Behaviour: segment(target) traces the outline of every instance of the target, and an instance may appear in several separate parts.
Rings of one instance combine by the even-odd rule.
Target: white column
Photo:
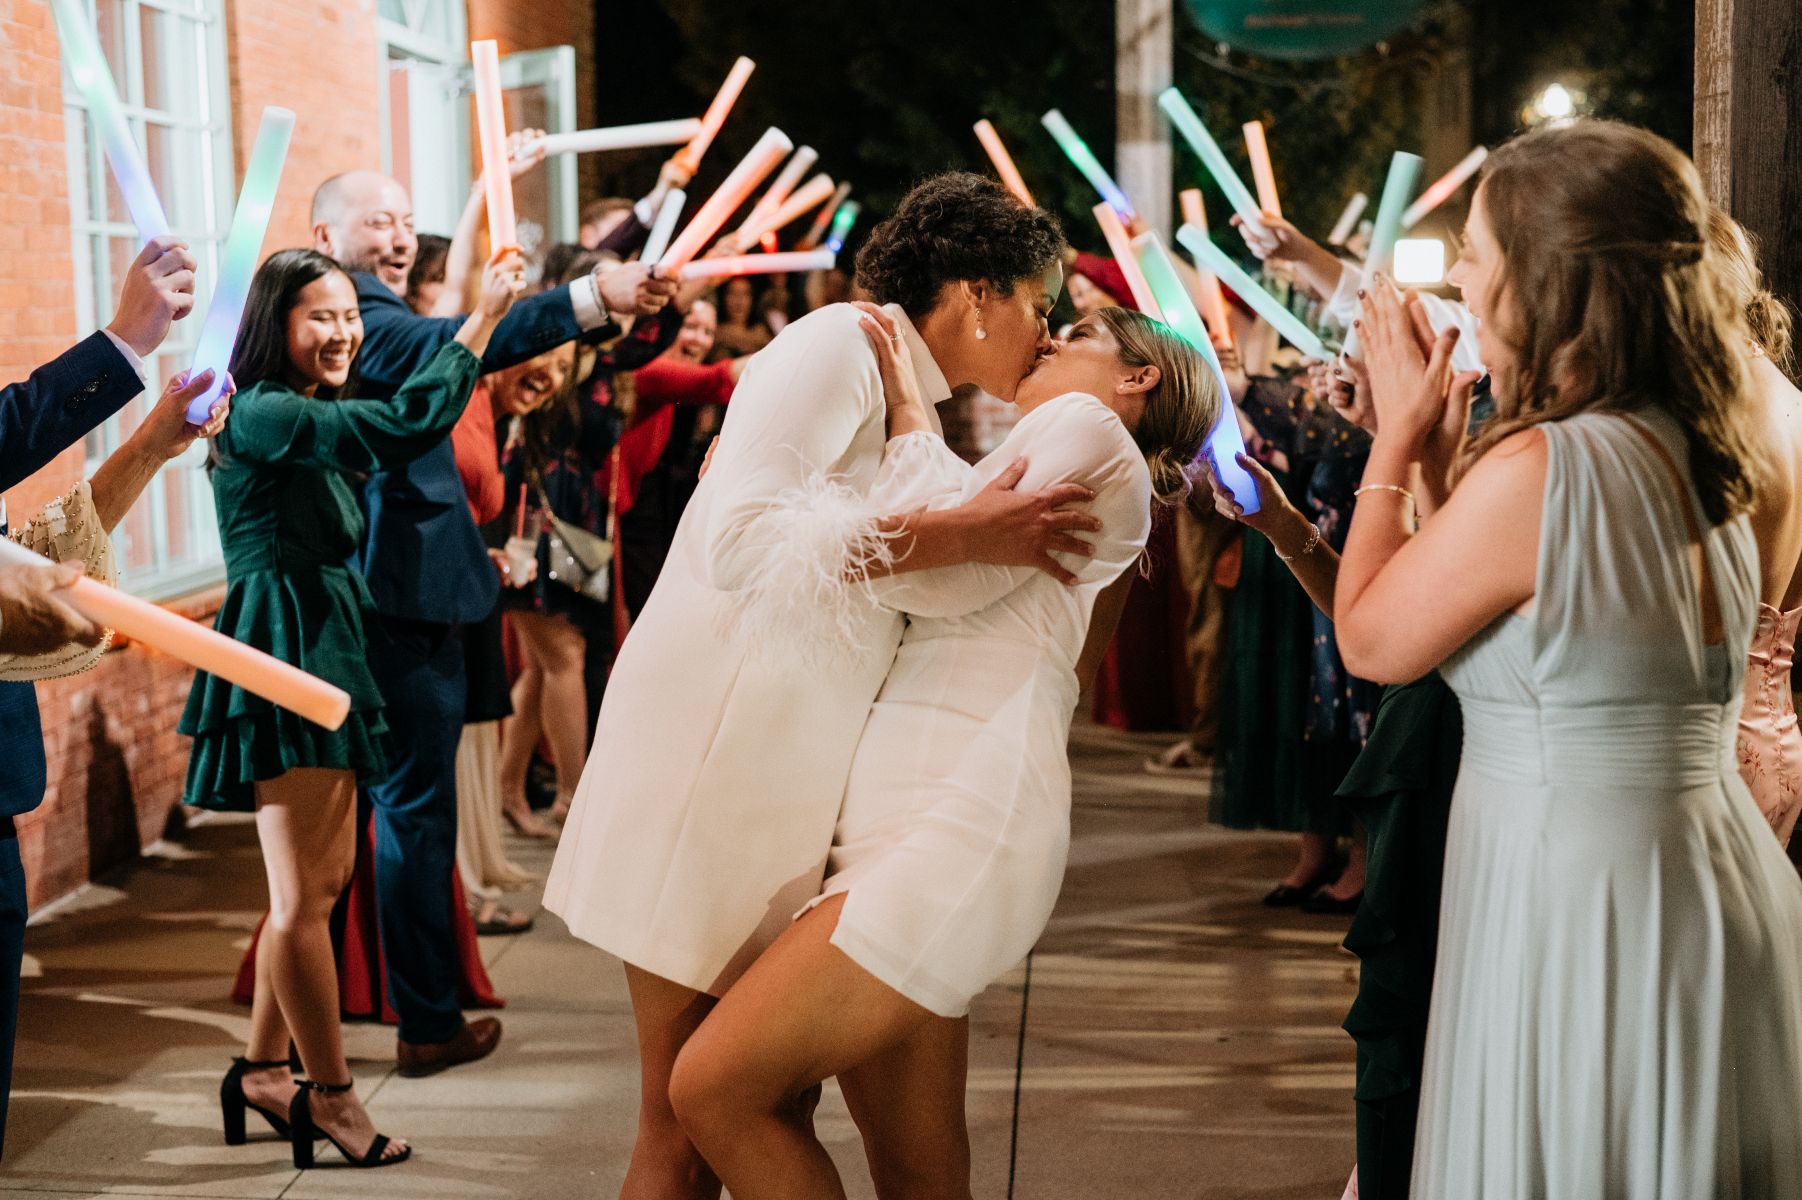
[[[1157,107],[1156,96],[1172,83],[1173,29],[1172,0],[1116,0],[1116,177],[1149,229],[1160,232],[1167,240],[1171,234],[1171,152],[1168,126]]]

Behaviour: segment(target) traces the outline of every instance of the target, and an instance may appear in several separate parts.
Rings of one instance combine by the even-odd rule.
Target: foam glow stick
[[[1308,357],[1324,360],[1332,357],[1318,336],[1280,302],[1244,271],[1200,229],[1185,225],[1177,234],[1177,240],[1202,264],[1212,271],[1287,340]]]
[[[820,244],[839,209],[849,197],[852,188],[850,182],[841,182],[830,200],[820,210],[808,231],[797,244],[797,249],[810,249]]]
[[[513,199],[511,172],[506,145],[506,120],[499,73],[498,47],[494,39],[471,42],[471,58],[478,123],[491,250],[495,252],[519,246]]]
[[[682,265],[674,276],[682,281],[752,275],[798,273],[833,268],[837,254],[827,247],[814,250],[756,254],[697,259]]]
[[[1030,207],[1037,206],[1021,175],[991,122],[985,118],[975,123],[974,129],[979,141],[989,156],[1003,183],[1022,203]]]
[[[830,231],[826,239],[826,247],[835,255],[842,250],[845,242],[861,211],[861,207],[856,201],[847,201],[840,206],[834,215]]]
[[[192,371],[214,370],[215,379],[205,392],[190,402],[186,415],[189,424],[204,425],[223,388],[251,281],[256,271],[295,122],[295,113],[285,108],[265,106],[221,256],[219,273],[196,345]]]
[[[1458,164],[1428,187],[1401,216],[1401,227],[1404,231],[1410,229],[1429,213],[1443,203],[1480,169],[1489,153],[1486,147],[1478,146],[1469,152]]]
[[[661,257],[668,244],[686,201],[686,192],[679,188],[671,188],[667,193],[654,221],[646,242],[640,254],[640,262],[656,262]]]
[[[714,194],[707,199],[695,216],[658,261],[659,271],[672,275],[699,254],[707,241],[713,237],[750,194],[793,148],[791,140],[778,129],[772,127],[766,131],[748,154],[741,160]]]
[[[612,151],[691,142],[701,131],[700,118],[681,119],[619,126],[548,135],[527,146],[542,146],[545,155]]]
[[[701,119],[701,128],[694,138],[673,157],[677,165],[691,174],[697,170],[701,159],[718,133],[755,67],[755,62],[741,55],[735,62],[718,92]]]
[[[351,703],[346,692],[266,653],[233,640],[212,629],[85,576],[58,595],[89,620],[165,652],[333,731],[345,721]],[[6,538],[0,537],[0,566],[49,566],[51,561]]]
[[[1231,342],[1232,337],[1226,304],[1218,277],[1206,267],[1197,263],[1196,268],[1199,279],[1199,293],[1194,297],[1211,334],[1216,339]],[[1178,195],[1183,221],[1196,227],[1206,234],[1208,226],[1202,195],[1199,189],[1186,189]]]
[[[1224,370],[1197,310],[1182,285],[1175,264],[1158,235],[1149,232],[1134,239],[1132,244],[1142,273],[1162,304],[1165,324],[1200,353],[1214,373],[1220,389],[1221,412],[1207,439],[1205,451],[1218,475],[1247,515],[1260,511],[1256,483],[1236,459],[1246,448]]]
[[[1241,219],[1256,230],[1263,230],[1257,203],[1226,159],[1219,147],[1189,103],[1175,87],[1169,87],[1159,94],[1158,103],[1170,121],[1189,143]]]
[[[1374,272],[1391,270],[1395,244],[1400,232],[1403,218],[1418,179],[1423,160],[1416,155],[1398,151],[1394,154],[1374,222],[1370,246],[1366,258],[1366,280]]]
[[[1280,216],[1281,208],[1263,124],[1258,121],[1244,123],[1242,128],[1259,203],[1261,209]]]
[[[834,182],[825,174],[818,174],[797,190],[780,205],[759,217],[756,211],[736,235],[740,249],[746,249],[768,234],[772,234],[791,223],[829,199],[835,188]]]
[[[1332,246],[1343,246],[1355,229],[1358,220],[1368,203],[1368,195],[1360,191],[1351,198],[1329,234],[1327,241]]]
[[[1136,308],[1144,314],[1157,319],[1163,319],[1162,309],[1140,267],[1133,243],[1115,210],[1106,203],[1099,203],[1092,208],[1092,212],[1101,228],[1112,255],[1124,276]]]
[[[1042,115],[1041,122],[1073,164],[1118,215],[1124,224],[1136,221],[1136,214],[1121,188],[1106,171],[1086,144],[1057,108]]]
[[[740,240],[747,244],[756,240],[756,234],[746,236],[746,230],[772,228],[762,222],[780,208],[807,171],[817,160],[818,154],[812,147],[804,145],[798,148],[765,192],[754,205],[739,233]]]
[[[68,63],[70,76],[81,96],[141,242],[171,233],[168,220],[122,108],[109,67],[94,32],[74,0],[53,0],[52,8],[58,32]]]

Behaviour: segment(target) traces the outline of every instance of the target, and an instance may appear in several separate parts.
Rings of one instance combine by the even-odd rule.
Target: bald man
[[[486,618],[496,603],[498,579],[470,514],[448,439],[401,469],[373,474],[365,486],[366,534],[356,563],[368,582],[376,613],[369,629],[371,663],[386,706],[392,772],[369,791],[375,814],[375,865],[378,920],[387,966],[388,991],[399,1017],[397,1056],[402,1075],[425,1075],[488,1055],[500,1039],[500,1023],[491,1017],[466,1023],[459,1004],[459,970],[452,918],[456,817],[455,755],[467,701],[462,626]],[[314,247],[349,269],[356,287],[365,335],[356,363],[360,396],[386,398],[456,333],[464,318],[419,317],[402,298],[417,248],[410,198],[394,179],[360,170],[329,179],[318,189],[313,203]],[[572,340],[603,342],[620,337],[622,320],[663,309],[676,287],[641,265],[609,263],[574,283],[519,301],[497,328],[482,362],[484,373],[512,366]]]

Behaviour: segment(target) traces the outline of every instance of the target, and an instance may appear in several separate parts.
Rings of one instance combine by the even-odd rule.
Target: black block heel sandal
[[[315,1124],[309,1107],[309,1094],[314,1091],[329,1094],[348,1093],[354,1085],[354,1080],[340,1085],[329,1085],[303,1079],[290,1108],[290,1122],[294,1165],[296,1169],[311,1169],[314,1165],[315,1140],[322,1138],[330,1142],[353,1168],[372,1168],[398,1164],[407,1160],[411,1153],[410,1145],[394,1156],[383,1157],[391,1141],[390,1137],[378,1133],[362,1157],[356,1157],[328,1131]]]
[[[225,1143],[234,1146],[245,1144],[247,1139],[246,1126],[246,1110],[253,1110],[263,1117],[280,1138],[289,1138],[290,1122],[281,1114],[248,1101],[243,1090],[243,1076],[248,1071],[294,1066],[291,1060],[255,1061],[235,1056],[232,1066],[220,1084],[220,1097]]]

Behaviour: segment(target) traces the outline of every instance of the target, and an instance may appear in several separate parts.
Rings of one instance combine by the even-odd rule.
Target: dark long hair
[[[258,382],[287,379],[291,369],[288,348],[289,317],[300,292],[311,283],[332,273],[349,274],[334,260],[311,249],[283,249],[271,255],[254,274],[248,293],[242,323],[234,346],[229,369],[239,390],[245,390]],[[331,400],[355,393],[355,362],[353,357],[350,377],[341,388],[319,388],[317,398]]]

